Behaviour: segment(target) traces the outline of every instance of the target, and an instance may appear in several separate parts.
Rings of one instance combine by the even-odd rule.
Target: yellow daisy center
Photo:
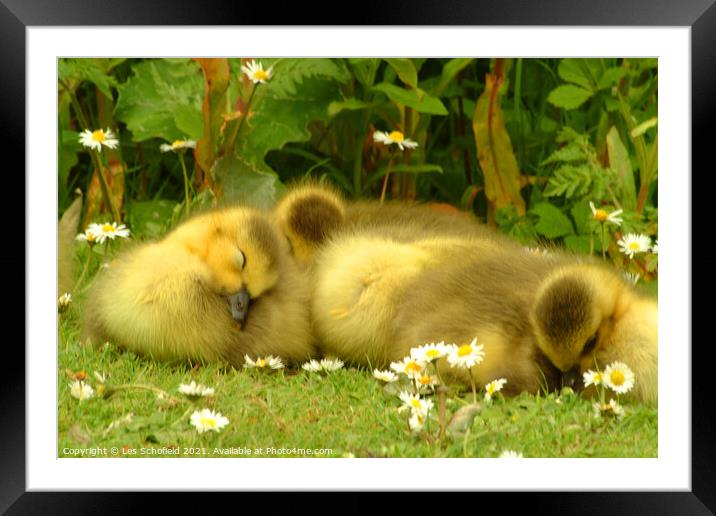
[[[106,138],[106,136],[103,130],[99,129],[92,132],[92,138],[93,140],[101,143],[105,142]]]
[[[86,238],[88,242],[92,242],[95,241],[96,237],[94,234],[95,233],[88,233],[86,236]]]
[[[216,426],[216,422],[214,419],[208,418],[202,418],[201,421],[203,426],[207,426],[213,428]]]
[[[426,356],[430,357],[431,358],[435,358],[440,356],[440,351],[436,349],[431,349],[425,352]]]
[[[420,409],[422,406],[419,400],[417,399],[412,399],[410,402],[411,405],[415,408]]]
[[[616,371],[612,371],[610,375],[610,379],[611,383],[618,386],[624,384],[625,380],[625,376],[624,375],[621,371],[615,370]]]
[[[420,384],[425,385],[427,385],[431,383],[431,377],[429,376],[422,376],[419,380]]]
[[[172,142],[171,147],[175,149],[183,145],[184,143],[183,141],[179,140],[174,140],[176,141]]]
[[[257,359],[256,364],[259,367],[264,367],[266,364],[266,360],[264,359]]]
[[[473,351],[472,345],[466,344],[459,347],[457,353],[458,356],[462,357],[470,355]]]
[[[411,361],[412,362],[408,362],[405,366],[405,371],[408,372],[418,372],[422,370],[422,367],[417,362]]]
[[[593,377],[593,381],[596,385],[597,384],[602,382],[602,374],[600,373],[595,373]]]
[[[632,251],[637,251],[640,247],[638,242],[630,242],[628,245],[629,249],[634,250]]]
[[[111,233],[115,231],[114,225],[106,224],[102,226],[102,231],[105,233]]]
[[[491,395],[494,394],[496,387],[496,385],[492,383],[488,385],[487,389],[487,393]]]
[[[255,79],[260,80],[267,80],[269,77],[268,72],[261,69],[259,69],[254,71],[253,76]]]
[[[608,217],[608,213],[604,210],[601,209],[597,209],[594,214],[595,219],[601,222],[605,221]]]
[[[399,143],[404,141],[404,134],[398,131],[392,131],[389,135],[390,139],[394,142]]]

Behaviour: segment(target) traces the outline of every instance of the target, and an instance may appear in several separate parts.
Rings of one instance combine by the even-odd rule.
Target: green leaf
[[[606,140],[610,166],[616,172],[619,183],[621,195],[620,198],[623,208],[627,210],[634,210],[636,206],[636,190],[633,172],[629,155],[627,150],[620,138],[617,128],[614,125],[607,134]]]
[[[558,66],[558,75],[564,80],[580,86],[588,90],[592,91],[597,82],[597,78],[599,74],[599,66],[596,59],[574,58],[566,58],[561,60]]]
[[[131,228],[134,234],[142,235],[147,238],[154,238],[163,235],[167,223],[171,218],[175,203],[174,201],[160,199],[149,201],[139,201],[129,202],[126,204],[127,222]]]
[[[197,140],[201,138],[203,134],[203,122],[202,113],[196,110],[193,106],[185,105],[179,105],[176,109],[174,117],[174,121],[177,128],[189,137],[190,139]]]
[[[111,88],[117,86],[117,81],[113,76],[109,75],[92,59],[86,58],[80,59],[58,59],[58,76],[61,80],[74,79],[80,81],[87,81],[92,82],[107,98],[112,99],[112,95]]]
[[[456,58],[450,60],[443,68],[439,82],[435,88],[431,92],[434,96],[439,97],[443,94],[447,86],[454,80],[458,73],[470,64],[475,59],[471,58]]]
[[[118,86],[119,96],[115,111],[115,117],[124,122],[132,133],[134,141],[138,142],[157,137],[169,141],[188,138],[189,134],[178,127],[175,116],[178,109],[193,110],[201,116],[201,107],[204,89],[202,71],[197,63],[187,59],[149,59],[132,66],[133,76],[124,83]],[[184,128],[187,117],[185,112],[180,118]]]
[[[299,59],[295,58],[282,58],[274,61],[267,59],[262,61],[266,68],[270,67],[274,68],[272,77],[268,84],[273,94],[280,97],[296,96],[301,84],[308,78],[319,79],[330,79],[342,84],[349,80],[350,76],[344,64],[336,60],[324,58]]]
[[[618,83],[626,73],[625,69],[621,67],[615,67],[613,68],[609,68],[604,72],[599,80],[597,87],[599,89],[605,89],[609,88],[613,85]]]
[[[331,102],[328,106],[328,112],[329,116],[334,116],[340,112],[344,110],[351,110],[351,111],[364,109],[372,107],[376,105],[375,103],[363,101],[355,98],[350,98],[340,101],[335,101]]]
[[[588,222],[590,219],[591,213],[591,209],[588,204],[588,200],[582,200],[574,205],[570,211],[576,227],[577,233],[582,234],[589,233]]]
[[[439,99],[428,94],[419,88],[412,90],[405,89],[392,84],[384,83],[380,83],[374,87],[374,90],[380,91],[387,95],[389,99],[412,108],[418,112],[436,115],[447,115],[448,111]]]
[[[580,106],[590,98],[593,94],[593,92],[577,86],[571,85],[561,85],[551,91],[548,96],[547,101],[556,106],[567,109],[574,109]]]
[[[270,82],[264,85],[256,94],[249,118],[243,126],[236,145],[232,153],[216,160],[212,173],[219,181],[224,192],[225,201],[247,201],[262,207],[270,207],[283,187],[274,171],[265,163],[264,158],[269,151],[280,149],[288,142],[306,142],[312,137],[307,125],[313,121],[328,121],[328,105],[340,99],[339,87],[335,80],[326,80],[317,78],[305,77],[300,83],[296,83],[296,89],[294,94],[287,93],[287,89],[281,85],[277,86]]]
[[[435,164],[423,163],[421,164],[397,164],[392,167],[393,172],[420,173],[432,172],[443,173],[442,167]]]
[[[348,61],[350,67],[356,79],[363,85],[367,87],[372,87],[375,81],[375,75],[381,60],[374,58],[350,58]]]
[[[417,81],[418,83],[417,72],[415,66],[411,60],[406,58],[386,58],[385,60],[390,67],[394,69],[401,81],[412,88],[417,88]]]
[[[534,229],[540,234],[548,238],[556,238],[574,233],[573,227],[570,221],[558,208],[551,204],[547,203],[540,203],[533,207],[530,211],[539,216],[539,220]]]
[[[645,121],[640,124],[633,129],[630,134],[632,138],[636,138],[642,135],[649,129],[656,126],[658,123],[658,117],[653,117]]]
[[[546,160],[540,164],[544,165],[555,162],[561,162],[582,161],[586,159],[586,155],[579,145],[571,143],[561,148],[552,153]]]

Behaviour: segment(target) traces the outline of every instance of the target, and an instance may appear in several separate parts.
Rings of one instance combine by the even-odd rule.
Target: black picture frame
[[[692,163],[706,173],[712,170],[710,130],[716,104],[716,7],[713,0],[555,0],[548,2],[521,0],[487,0],[480,2],[412,2],[408,5],[362,2],[359,13],[350,14],[350,25],[437,25],[676,26],[691,27],[692,113]],[[315,15],[321,9],[310,9],[303,3],[277,6],[267,3],[243,3],[216,0],[195,2],[125,0],[121,2],[69,0],[61,1],[0,0],[0,51],[3,75],[0,85],[1,140],[6,149],[24,149],[25,122],[25,29],[30,26],[132,25],[246,25],[319,24]],[[692,345],[692,488],[690,492],[546,493],[480,494],[480,505],[491,500],[515,509],[527,503],[531,512],[595,514],[713,514],[716,509],[716,440],[713,433],[716,421],[709,371],[708,341]],[[0,445],[0,510],[9,514],[123,514],[145,507],[144,493],[53,493],[26,492],[25,363],[24,349],[16,344],[5,343],[4,389],[0,390],[4,423]],[[175,504],[187,511],[203,503],[188,493],[164,493],[159,501],[167,511]],[[2,258],[4,265],[12,270],[23,270],[26,279],[25,255],[18,243],[16,252]],[[14,299],[5,311],[9,321],[19,321],[31,307]],[[353,495],[348,495],[339,502],[355,511],[377,510]],[[292,498],[271,496],[271,508],[278,510],[295,506]],[[13,242],[25,241],[24,224],[13,223],[18,238],[6,237]],[[12,195],[23,203],[27,193],[19,180]],[[328,25],[343,25],[347,17],[323,22]],[[24,170],[24,152],[15,152],[20,158],[17,170]],[[685,180],[691,180],[690,171],[684,171]],[[11,213],[24,213],[24,205]],[[668,344],[690,346],[691,342]],[[211,502],[220,506],[220,497]]]

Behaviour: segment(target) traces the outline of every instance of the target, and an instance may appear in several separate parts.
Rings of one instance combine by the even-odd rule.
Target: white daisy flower
[[[415,432],[419,432],[424,426],[427,419],[427,415],[420,412],[413,411],[408,421],[411,431]]]
[[[609,402],[603,404],[598,402],[593,403],[594,415],[596,417],[615,417],[619,419],[623,417],[625,412],[622,406],[617,403],[615,399],[610,399]]]
[[[499,456],[498,458],[517,459],[519,459],[524,458],[522,453],[512,450],[504,450]]]
[[[267,69],[269,70],[264,70],[262,64],[254,60],[251,61],[251,62],[241,68],[242,72],[248,76],[248,77],[254,84],[259,83],[265,83],[271,78],[272,74],[272,68]]]
[[[651,252],[654,254],[658,254],[658,239],[657,239],[654,244],[651,248]]]
[[[483,345],[477,345],[477,339],[475,338],[468,344],[464,344],[459,346],[452,344],[447,357],[449,362],[452,367],[465,368],[469,368],[482,362],[484,357]]]
[[[402,374],[406,374],[410,378],[415,378],[421,376],[426,366],[424,362],[407,357],[401,362],[395,362],[391,363],[390,368],[397,373]]]
[[[443,357],[447,355],[449,349],[443,341],[438,343],[432,343],[410,349],[410,357],[417,361],[427,363]]]
[[[636,272],[624,272],[623,274],[624,278],[632,284],[635,285],[638,283],[641,278],[640,274]]]
[[[652,245],[648,236],[640,234],[629,233],[617,242],[622,252],[626,254],[631,258],[633,258],[635,254],[645,252],[649,250]]]
[[[604,384],[618,394],[622,394],[627,392],[633,388],[635,381],[635,375],[627,365],[621,362],[614,362],[605,368],[603,375],[603,380]]]
[[[245,361],[244,368],[258,368],[260,369],[265,368],[276,369],[280,369],[285,367],[280,357],[275,357],[271,355],[262,358],[258,358],[254,361],[247,355],[245,355]]]
[[[321,370],[321,365],[318,361],[314,359],[307,362],[302,365],[302,369],[303,369],[310,372],[317,372]]]
[[[622,209],[617,210],[610,213],[607,213],[605,210],[596,208],[593,202],[590,201],[589,203],[594,219],[600,222],[610,222],[618,226],[622,224],[623,220],[618,217],[623,211]]]
[[[190,418],[190,422],[197,430],[200,434],[205,432],[212,431],[218,432],[229,423],[229,420],[218,412],[215,412],[207,408],[205,408],[200,411],[195,411]]]
[[[80,133],[79,142],[85,147],[100,151],[103,145],[111,149],[117,148],[119,142],[109,128],[105,131],[100,129],[93,131],[87,129]]]
[[[432,375],[425,374],[414,378],[415,385],[422,392],[432,390],[440,383],[437,377]]]
[[[321,368],[323,371],[330,372],[340,369],[344,366],[344,362],[339,359],[333,359],[325,358],[320,361]]]
[[[399,131],[393,131],[389,133],[380,131],[375,131],[373,134],[374,141],[389,145],[396,144],[402,152],[405,148],[412,149],[417,148],[418,143],[410,139],[405,138],[403,133]]]
[[[382,371],[374,368],[373,375],[378,380],[388,383],[390,383],[398,380],[398,376],[391,371]]]
[[[101,229],[98,224],[92,223],[86,228],[84,232],[77,235],[76,238],[77,241],[85,241],[91,246],[97,243],[99,236],[101,233]]]
[[[597,386],[603,384],[604,380],[603,373],[597,371],[589,370],[583,373],[583,380],[585,387],[589,387],[591,385]]]
[[[184,150],[188,148],[196,149],[196,141],[192,140],[176,140],[170,144],[165,143],[160,145],[161,152],[165,153],[171,151],[175,152]]]
[[[399,397],[404,404],[404,408],[409,408],[413,413],[417,412],[426,416],[433,407],[433,403],[431,400],[421,399],[419,395],[414,394],[404,391],[400,393]]]
[[[491,401],[492,397],[495,393],[500,391],[507,382],[506,378],[501,378],[492,381],[485,385],[485,395],[484,399],[487,401]]]
[[[186,396],[191,399],[198,399],[199,397],[212,396],[214,393],[214,389],[192,381],[190,384],[182,384],[178,387],[178,391]]]
[[[94,389],[88,384],[83,381],[78,380],[70,384],[70,392],[73,397],[78,399],[81,401],[85,399],[88,399],[94,396]]]
[[[118,237],[123,238],[129,238],[130,232],[123,223],[118,226],[116,222],[108,223],[90,225],[90,227],[94,227],[94,232],[97,233],[97,242],[101,244],[108,240],[113,240]]]
[[[72,297],[71,293],[65,293],[58,298],[58,313],[64,313],[68,309],[72,301]]]

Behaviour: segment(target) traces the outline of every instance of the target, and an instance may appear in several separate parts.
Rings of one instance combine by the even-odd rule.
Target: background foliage
[[[186,210],[182,167],[176,154],[160,152],[160,144],[185,139],[196,140],[196,148],[185,155],[190,181],[190,207],[237,201],[269,207],[290,181],[308,175],[329,180],[353,198],[378,197],[389,168],[388,198],[441,202],[466,210],[529,245],[551,242],[577,252],[603,253],[617,264],[649,281],[657,275],[657,254],[633,261],[619,252],[616,242],[626,232],[657,236],[657,59],[427,59],[421,58],[261,59],[264,69],[272,68],[272,78],[264,84],[253,84],[240,69],[249,59],[59,59],[58,97],[59,213],[67,208],[77,187],[87,194],[83,224],[108,217],[95,165],[77,139],[83,129],[111,128],[121,141],[117,150],[103,150],[100,164],[121,217],[140,238],[157,236],[181,220]],[[373,131],[399,131],[419,144],[414,151],[396,152],[373,140]],[[588,203],[608,211],[623,209],[621,226],[605,224],[605,236]]]

